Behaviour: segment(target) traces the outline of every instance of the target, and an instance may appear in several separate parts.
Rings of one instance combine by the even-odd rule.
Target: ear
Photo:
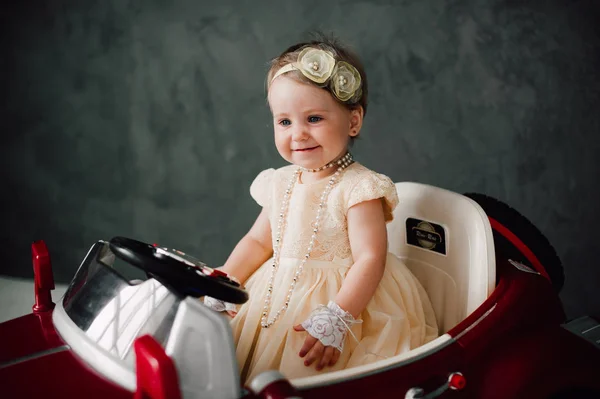
[[[358,106],[350,111],[349,126],[350,130],[349,137],[355,137],[359,135],[362,126],[364,115],[364,110],[362,106],[358,105]]]

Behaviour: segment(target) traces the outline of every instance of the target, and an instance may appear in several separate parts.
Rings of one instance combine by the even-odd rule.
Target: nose
[[[292,136],[292,140],[295,141],[304,141],[308,139],[309,138],[309,134],[305,125],[306,124],[302,124],[298,123],[293,127]]]

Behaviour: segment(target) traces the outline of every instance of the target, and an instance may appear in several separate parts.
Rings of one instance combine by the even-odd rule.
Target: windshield
[[[74,324],[89,339],[113,356],[123,360],[132,367],[134,362],[133,343],[136,338],[149,333],[163,346],[167,341],[173,324],[180,300],[156,280],[146,278],[143,272],[121,260],[115,258],[106,242],[100,241],[93,246],[79,268],[64,296],[62,304],[67,315]]]

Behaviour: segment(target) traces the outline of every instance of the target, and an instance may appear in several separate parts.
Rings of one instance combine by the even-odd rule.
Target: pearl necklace
[[[283,230],[288,208],[290,195],[300,173],[307,169],[301,168],[297,168],[289,182],[283,197],[281,208],[278,220],[271,273],[266,294],[263,311],[261,319],[261,327],[266,328],[272,326],[275,322],[288,307],[295,286],[306,262],[309,258],[314,245],[320,222],[323,209],[329,193],[342,171],[354,162],[351,154],[347,153],[337,161],[333,161],[315,171],[328,168],[334,165],[338,165],[338,169],[331,177],[321,196],[315,221],[310,225],[314,225],[313,232],[306,253],[302,259],[292,281],[284,304],[269,321],[267,320],[273,289],[274,278],[279,265],[282,236]]]
[[[352,160],[352,156],[349,152],[341,158],[336,161],[332,161],[327,164],[315,169],[311,169],[302,167],[298,168],[303,172],[310,172],[312,173],[319,172],[326,169],[330,168],[336,165],[340,165],[345,162]]]

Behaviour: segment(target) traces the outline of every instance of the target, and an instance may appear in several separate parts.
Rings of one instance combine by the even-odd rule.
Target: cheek
[[[275,131],[274,134],[274,139],[277,149],[281,151],[287,148],[289,148],[287,137],[284,133]]]
[[[337,123],[329,133],[328,135],[328,139],[337,143],[341,143],[349,139],[350,131],[349,126],[343,123]]]

